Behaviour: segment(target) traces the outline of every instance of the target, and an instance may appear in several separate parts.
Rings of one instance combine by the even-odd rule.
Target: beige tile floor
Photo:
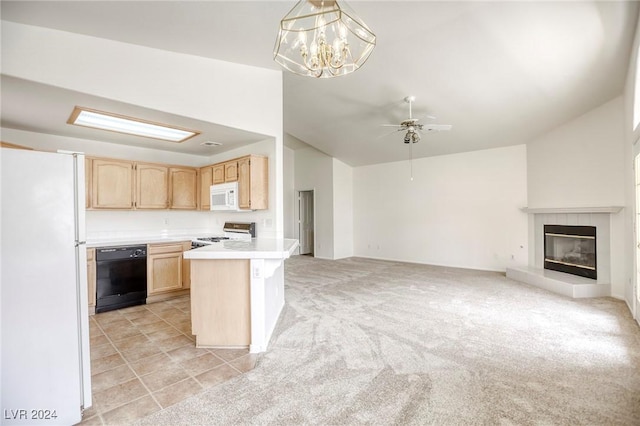
[[[90,317],[90,339],[93,406],[84,413],[82,424],[91,425],[125,424],[165,408],[250,370],[255,366],[256,356],[243,349],[228,350],[218,349],[199,349],[195,347],[195,337],[191,335],[190,314],[190,298],[185,296],[158,303],[143,305],[97,314]]]

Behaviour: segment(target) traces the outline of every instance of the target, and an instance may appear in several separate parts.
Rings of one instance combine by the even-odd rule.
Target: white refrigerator
[[[84,155],[2,148],[0,152],[1,208],[0,294],[1,338],[1,423],[29,425],[50,424],[72,425],[81,421],[83,409],[91,407],[91,387],[85,229],[85,200]]]

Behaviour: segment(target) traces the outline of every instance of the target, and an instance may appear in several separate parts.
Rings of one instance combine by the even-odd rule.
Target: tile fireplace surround
[[[573,208],[523,208],[523,212],[533,215],[529,222],[529,237],[531,242],[529,253],[529,264],[524,266],[507,267],[507,277],[544,289],[573,298],[602,297],[611,295],[611,245],[610,216],[619,212],[623,208],[616,206],[609,207]],[[565,273],[544,269],[544,225],[561,225],[592,226],[596,227],[597,239],[596,255],[597,261],[598,279],[595,280]]]

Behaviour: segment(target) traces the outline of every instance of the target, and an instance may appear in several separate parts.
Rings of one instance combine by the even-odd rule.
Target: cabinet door
[[[92,159],[92,188],[91,207],[97,209],[131,209],[133,206],[133,163],[127,161],[96,159]]]
[[[251,180],[250,159],[248,156],[247,158],[243,158],[238,161],[238,190],[239,194],[238,203],[240,209],[251,209]]]
[[[167,167],[153,164],[136,163],[136,199],[135,206],[139,209],[166,209],[168,206],[168,179],[169,173]]]
[[[268,158],[257,156],[248,156],[238,160],[238,176],[239,198],[239,208],[257,210],[268,208]]]
[[[96,296],[96,270],[95,253],[95,249],[91,248],[92,249],[87,249],[87,274],[88,294],[88,298],[89,314],[95,314]]]
[[[199,180],[200,184],[199,191],[199,210],[210,210],[210,187],[213,183],[213,167],[209,167],[204,167],[200,169],[200,176]]]
[[[149,245],[147,261],[147,271],[148,295],[163,293],[182,289],[182,273],[183,252],[182,243],[177,244],[157,245]]]
[[[235,161],[231,161],[231,162],[224,163],[224,174],[225,176],[224,181],[227,182],[234,182],[238,180],[238,170],[239,162]]]
[[[193,210],[197,209],[197,170],[192,168],[183,168],[173,167],[169,169],[170,177],[170,208],[175,209],[189,209]]]
[[[213,175],[212,180],[212,184],[217,184],[224,183],[225,181],[225,165],[223,164],[217,164],[212,166],[212,171]]]

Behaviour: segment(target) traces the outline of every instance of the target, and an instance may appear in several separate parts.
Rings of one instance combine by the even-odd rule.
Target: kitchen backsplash
[[[86,240],[91,241],[145,237],[196,236],[201,235],[222,235],[225,221],[246,222],[256,222],[257,237],[270,238],[275,237],[275,228],[272,217],[268,211],[234,212],[189,211],[171,210],[149,211],[145,210],[86,210]]]
[[[222,233],[222,225],[218,224],[212,213],[207,211],[177,211],[173,210],[153,211],[104,211],[88,210],[86,214],[86,234],[87,240],[102,240],[112,238],[117,239],[133,237],[158,237]]]

